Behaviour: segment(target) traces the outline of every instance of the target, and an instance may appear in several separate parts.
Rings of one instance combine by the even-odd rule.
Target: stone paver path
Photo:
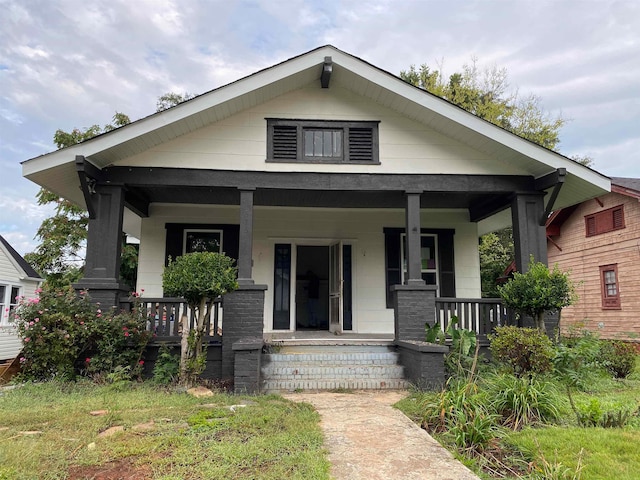
[[[332,464],[331,475],[337,480],[403,480],[407,479],[434,480],[479,480],[477,476],[459,462],[437,442],[392,405],[404,397],[407,392],[397,391],[362,391],[353,393],[297,393],[284,395],[289,400],[312,403],[321,416],[321,426],[325,436],[325,444],[329,452],[329,459]]]

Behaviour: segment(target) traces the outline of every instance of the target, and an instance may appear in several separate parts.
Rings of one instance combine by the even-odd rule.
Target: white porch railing
[[[155,334],[152,342],[180,341],[182,325],[181,319],[185,316],[189,318],[190,328],[194,328],[195,322],[195,315],[183,298],[144,298],[140,297],[136,301],[140,303],[140,307],[147,319],[147,329]],[[214,341],[221,341],[222,311],[222,303],[220,297],[209,303],[208,314],[205,320],[205,340]],[[121,299],[120,304],[125,311],[133,308],[134,302],[130,299]]]
[[[441,298],[435,299],[436,311],[436,318],[440,323],[441,327],[444,331],[450,323],[453,316],[458,318],[457,328],[462,328],[476,332],[479,337],[484,338],[493,331],[495,327],[513,323],[511,314],[502,304],[501,299],[491,298],[476,299],[456,298]]]

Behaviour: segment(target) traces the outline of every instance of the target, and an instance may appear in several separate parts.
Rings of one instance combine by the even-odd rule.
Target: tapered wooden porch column
[[[253,284],[252,273],[252,257],[253,235],[253,196],[255,189],[240,189],[240,218],[239,241],[238,276],[238,283],[242,285]]]
[[[516,193],[512,200],[511,207],[516,266],[518,272],[527,272],[530,261],[532,255],[535,261],[547,264],[548,260],[547,255],[546,230],[543,217],[544,213],[544,193]]]
[[[406,224],[406,245],[407,275],[403,285],[396,285],[392,287],[394,300],[394,328],[396,341],[425,341],[425,320],[432,324],[435,318],[435,300],[436,286],[426,285],[421,275],[421,244],[420,199],[421,191],[407,191],[405,216]]]
[[[546,228],[544,224],[544,193],[517,193],[513,196],[511,207],[516,270],[523,273],[528,271],[531,257],[537,262],[548,263],[546,239]],[[545,319],[548,334],[551,336],[558,323],[558,317],[553,315]],[[535,327],[535,322],[533,318],[524,315],[519,322],[520,326],[527,327]]]
[[[125,193],[123,185],[96,185],[92,199],[94,211],[94,218],[89,218],[84,277],[73,286],[78,290],[87,290],[89,295],[94,302],[100,302],[104,307],[119,306],[119,296],[130,294],[130,287],[120,282],[120,273],[123,217]]]
[[[238,289],[225,295],[223,301],[224,314],[223,321],[222,352],[222,376],[225,378],[242,377],[242,384],[239,388],[247,384],[260,385],[259,369],[252,369],[248,371],[236,372],[236,357],[241,356],[244,351],[241,346],[248,343],[254,345],[261,344],[263,337],[264,315],[264,299],[267,286],[255,284],[252,277],[253,223],[253,197],[255,188],[240,188],[239,247],[238,264]],[[249,377],[255,373],[256,378]]]
[[[406,229],[406,247],[407,269],[407,277],[404,283],[408,285],[424,285],[425,283],[422,278],[421,269],[421,232],[420,209],[420,196],[423,191],[406,191],[406,207],[405,211]]]

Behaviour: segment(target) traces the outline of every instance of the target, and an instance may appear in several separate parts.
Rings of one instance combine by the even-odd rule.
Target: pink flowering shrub
[[[70,286],[59,290],[43,290],[36,299],[19,299],[14,319],[23,342],[23,352],[21,356],[22,374],[26,379],[45,380],[56,378],[71,379],[78,375],[89,376],[112,373],[117,367],[126,368],[133,376],[141,370],[140,362],[149,337],[145,329],[146,323],[137,310],[130,312],[102,311],[99,306],[92,303],[86,294],[78,295]]]

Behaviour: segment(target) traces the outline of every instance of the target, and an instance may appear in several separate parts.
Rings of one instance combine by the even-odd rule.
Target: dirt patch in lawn
[[[151,468],[146,465],[135,465],[135,459],[127,458],[95,466],[82,466],[72,467],[69,471],[69,480],[151,480],[153,477]]]

